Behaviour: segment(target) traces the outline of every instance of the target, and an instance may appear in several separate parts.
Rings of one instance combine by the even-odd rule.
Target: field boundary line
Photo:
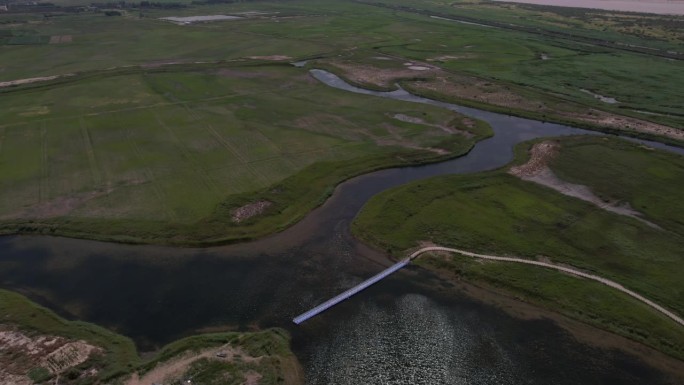
[[[489,260],[518,263],[538,266],[559,271],[598,282],[602,284],[613,288],[634,298],[656,310],[674,321],[684,327],[684,319],[667,309],[616,282],[600,276],[584,272],[577,269],[545,262],[531,260],[522,258],[487,255],[474,253],[458,249],[439,246],[429,246],[420,249],[412,253],[408,258],[413,259],[426,252],[435,251],[440,251],[454,253],[470,257]]]
[[[286,155],[283,149],[279,146],[259,129],[258,127],[254,127],[253,132],[262,137],[265,141],[267,143],[275,149],[279,155],[279,156],[271,158],[269,159],[280,159],[288,164],[289,167],[295,170],[299,169]]]
[[[169,208],[166,202],[165,195],[158,185],[158,178],[156,178],[153,171],[147,166],[142,168],[151,185],[153,190],[159,201],[163,205],[163,209],[171,220],[178,221],[178,217],[176,215],[174,211]],[[145,158],[139,146],[135,140],[131,136],[131,129],[125,129],[126,138],[133,148],[135,155],[145,163]]]
[[[250,165],[256,161],[249,161],[244,158],[228,139],[224,138],[212,125],[207,123],[203,125],[213,137],[238,159],[240,162],[240,166],[244,167],[256,178],[267,184],[270,183],[265,176],[255,170],[252,166]]]
[[[157,112],[153,110],[152,113],[155,119],[167,132],[173,140],[184,158],[190,163],[190,167],[200,175],[203,183],[206,187],[210,189],[220,198],[222,198],[220,191],[216,183],[207,172],[198,159],[192,154],[178,137],[171,127],[170,127],[161,120]]]
[[[49,196],[49,185],[50,187],[49,175],[47,149],[47,142],[46,121],[41,121],[40,130],[40,142],[41,147],[40,154],[41,154],[40,165],[41,174],[39,182],[39,195],[38,199],[39,203],[44,202]]]
[[[88,128],[82,116],[79,121],[83,138],[84,144],[89,161],[90,165],[90,169],[93,180],[96,186],[102,185],[103,181],[102,174],[98,165],[97,160],[94,149],[91,136]]]

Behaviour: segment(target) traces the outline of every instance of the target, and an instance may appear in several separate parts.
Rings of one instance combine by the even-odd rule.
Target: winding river
[[[388,257],[357,242],[349,233],[349,224],[366,201],[379,192],[404,183],[437,175],[478,172],[503,166],[511,160],[515,144],[538,137],[597,133],[570,127],[502,115],[420,98],[403,91],[377,92],[351,87],[333,74],[313,69],[311,74],[325,84],[348,91],[440,106],[489,122],[496,135],[477,144],[467,156],[431,165],[383,170],[349,180],[338,187],[330,199],[297,224],[283,232],[255,242],[207,249],[185,249],[151,246],[135,246],[41,236],[13,236],[0,238],[0,286],[22,293],[65,316],[94,322],[134,338],[142,350],[151,350],[164,343],[195,332],[236,328],[283,326],[293,333],[293,347],[306,370],[308,384],[671,384],[664,373],[632,355],[613,349],[599,348],[580,341],[548,318],[520,319],[468,295],[461,289],[420,268],[411,267],[300,326],[293,325],[292,317],[367,278],[393,262]],[[651,146],[684,154],[682,149],[646,142]]]

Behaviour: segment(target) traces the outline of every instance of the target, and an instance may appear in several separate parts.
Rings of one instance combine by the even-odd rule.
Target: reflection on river
[[[64,315],[97,323],[132,337],[142,349],[149,349],[196,331],[227,327],[238,328],[283,326],[293,333],[293,347],[307,370],[308,383],[315,384],[649,384],[668,383],[661,373],[628,354],[586,346],[549,320],[524,320],[513,318],[497,308],[468,297],[462,291],[425,270],[412,266],[297,328],[291,322],[292,317],[376,273],[392,263],[387,257],[358,243],[349,234],[349,223],[365,202],[380,191],[418,179],[441,174],[476,172],[500,167],[510,161],[514,144],[537,137],[587,133],[578,129],[512,117],[417,98],[402,91],[378,93],[352,88],[331,74],[316,70],[313,75],[327,84],[351,91],[438,105],[489,121],[496,135],[478,144],[467,156],[433,165],[386,170],[355,178],[338,187],[331,199],[292,228],[257,242],[202,250],[116,244],[47,237],[0,237],[0,286],[20,292]]]

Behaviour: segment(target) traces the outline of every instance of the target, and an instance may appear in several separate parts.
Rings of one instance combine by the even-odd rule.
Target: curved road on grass
[[[630,290],[615,282],[599,276],[590,274],[571,268],[543,262],[520,258],[478,254],[462,250],[438,246],[431,246],[422,248],[412,253],[409,258],[412,260],[421,254],[432,251],[441,251],[460,254],[466,256],[482,259],[525,264],[539,266],[552,269],[595,281],[618,290],[646,304],[675,321],[684,327],[684,320],[672,312],[635,292]]]

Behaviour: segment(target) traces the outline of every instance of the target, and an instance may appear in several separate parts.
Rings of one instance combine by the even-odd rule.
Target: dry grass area
[[[367,84],[380,87],[392,87],[397,81],[415,79],[418,73],[426,81],[411,81],[410,85],[418,91],[425,91],[457,99],[469,100],[501,107],[527,111],[550,116],[555,116],[609,128],[651,134],[684,141],[684,131],[660,124],[573,104],[559,100],[544,101],[530,99],[530,97],[519,93],[509,85],[493,83],[485,79],[464,75],[448,73],[433,65],[418,62],[399,64],[394,67],[384,68],[358,63],[338,61],[326,62],[341,70],[344,77],[358,84]],[[416,66],[424,67],[428,70],[418,71],[409,69]],[[447,60],[445,56],[433,60]]]
[[[638,211],[634,210],[627,202],[616,202],[606,201],[597,196],[589,187],[583,185],[570,183],[558,178],[547,165],[550,160],[558,154],[559,144],[551,141],[544,141],[534,145],[530,151],[531,155],[527,163],[517,166],[511,167],[509,173],[524,180],[533,182],[550,188],[562,194],[589,202],[604,210],[623,215],[635,218],[655,228],[659,228],[658,226],[642,218],[642,214]]]
[[[30,218],[39,219],[54,218],[67,215],[77,209],[90,200],[107,195],[113,191],[112,188],[99,190],[82,193],[76,193],[72,195],[59,197],[54,199],[31,206],[0,216],[0,220],[11,219]]]
[[[507,86],[493,84],[485,80],[467,76],[451,75],[447,76],[437,76],[434,81],[426,82],[416,82],[411,85],[417,89],[429,91],[460,99],[470,100],[503,107],[529,111],[537,113],[546,114],[550,116],[555,115],[574,120],[614,129],[652,134],[679,140],[684,140],[684,131],[660,124],[590,108],[582,108],[561,102],[549,103],[536,100],[532,100],[525,96],[518,94]]]
[[[420,63],[410,63],[410,65],[394,68],[382,68],[354,63],[338,61],[332,61],[327,63],[341,70],[345,78],[349,79],[359,84],[368,84],[380,87],[392,87],[398,80],[414,78],[419,75],[422,77],[433,77],[444,73],[436,67],[425,65],[417,65]],[[421,70],[414,70],[409,67],[421,67]]]
[[[267,56],[250,56],[248,57],[249,59],[258,60],[279,61],[290,60],[292,59],[292,57],[284,55],[271,55]]]
[[[27,374],[33,369],[43,368],[52,375],[58,375],[85,362],[95,354],[102,353],[102,349],[82,341],[75,341],[56,336],[42,335],[31,336],[10,327],[0,325],[0,385],[21,385],[34,383]],[[89,371],[86,375],[95,375],[97,372]]]
[[[66,74],[64,75],[57,75],[53,76],[39,77],[20,79],[8,81],[0,82],[0,88],[15,86],[33,83],[52,80],[59,78],[57,77],[73,76],[73,74]]]

